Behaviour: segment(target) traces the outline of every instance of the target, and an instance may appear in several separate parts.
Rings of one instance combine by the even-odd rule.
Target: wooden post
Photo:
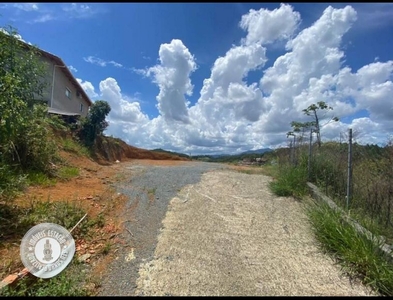
[[[352,195],[351,191],[352,183],[352,130],[350,127],[349,131],[348,148],[348,163],[347,182],[347,188],[346,203],[346,207],[348,211],[350,203],[350,202]]]

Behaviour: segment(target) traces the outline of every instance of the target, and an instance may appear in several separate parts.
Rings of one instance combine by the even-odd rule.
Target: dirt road
[[[124,217],[128,225],[124,235],[125,245],[119,249],[117,258],[108,269],[108,273],[103,283],[100,295],[132,295],[247,296],[301,296],[341,296],[370,295],[370,290],[359,283],[350,281],[330,258],[320,252],[300,202],[290,198],[273,196],[268,187],[269,177],[261,175],[250,175],[229,170],[218,165],[213,168],[196,163],[188,163],[181,166],[163,167],[133,166],[133,176],[130,183],[125,182],[118,190],[131,196]],[[190,174],[203,172],[203,168],[215,169],[204,173],[198,180]],[[174,193],[161,193],[170,189]],[[182,187],[176,186],[176,178]]]

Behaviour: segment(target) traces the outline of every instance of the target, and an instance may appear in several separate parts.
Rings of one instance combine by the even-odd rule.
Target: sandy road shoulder
[[[361,284],[352,282],[342,273],[339,267],[329,257],[318,250],[317,244],[300,203],[290,198],[273,196],[268,187],[269,177],[258,175],[251,175],[225,170],[207,172],[198,184],[185,186],[170,203],[168,211],[164,219],[153,259],[140,265],[136,291],[136,295],[259,295],[264,296],[283,295],[311,295],[342,296],[369,295],[370,291]]]

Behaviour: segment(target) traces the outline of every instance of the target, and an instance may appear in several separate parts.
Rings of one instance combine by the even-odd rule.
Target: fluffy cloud
[[[160,90],[159,94],[157,98],[158,103],[157,107],[162,116],[168,121],[179,121],[185,123],[189,123],[186,100],[184,95],[192,96],[193,87],[189,77],[192,72],[196,70],[196,64],[193,57],[189,51],[180,40],[173,39],[170,44],[161,44],[159,51],[159,56],[160,64],[149,68],[146,72],[146,76],[152,76],[154,81],[158,86]]]
[[[83,81],[82,79],[76,78],[76,79],[81,86],[89,97],[90,99],[94,99],[97,98],[98,94],[95,91],[94,87],[92,83],[88,81]]]
[[[111,107],[111,111],[108,117],[111,125],[111,131],[116,132],[116,125],[118,130],[123,123],[127,126],[131,124],[144,124],[149,119],[146,115],[142,113],[138,99],[133,99],[122,94],[119,86],[116,80],[109,77],[99,83],[99,93],[96,92],[92,83],[88,81],[83,81],[78,78],[77,80],[88,95],[92,100],[105,99]]]
[[[261,90],[267,95],[266,102],[269,110],[256,126],[261,128],[265,132],[284,132],[285,124],[289,124],[291,120],[307,121],[307,117],[301,112],[311,104],[322,100],[330,104],[340,98],[340,93],[334,80],[334,76],[340,71],[341,61],[344,55],[339,47],[343,36],[350,28],[356,18],[356,11],[350,6],[341,9],[326,8],[321,17],[311,26],[303,30],[295,37],[287,42],[286,48],[288,52],[277,58],[272,67],[267,69],[260,81]]]
[[[112,108],[108,133],[118,136],[131,144],[146,148],[161,148],[188,153],[238,152],[255,148],[286,146],[286,134],[290,129],[291,120],[308,121],[313,120],[301,111],[317,101],[324,101],[335,109],[326,113],[320,112],[320,122],[326,125],[320,130],[324,140],[336,140],[351,127],[357,134],[356,141],[366,143],[383,143],[393,129],[393,105],[391,99],[393,88],[392,78],[393,70],[393,61],[383,62],[376,61],[354,71],[342,65],[345,55],[341,45],[343,37],[351,28],[358,17],[356,11],[350,6],[338,9],[328,6],[317,21],[310,26],[296,33],[301,20],[299,14],[289,5],[281,4],[279,8],[272,10],[251,10],[241,18],[239,25],[246,33],[239,46],[232,46],[223,56],[216,59],[211,69],[210,76],[204,80],[198,101],[191,106],[186,97],[192,95],[193,87],[190,77],[197,69],[194,57],[181,40],[175,40],[161,45],[158,52],[159,63],[149,68],[134,71],[152,79],[160,90],[156,98],[159,116],[151,120],[142,111],[138,99],[132,99],[122,94],[121,90],[115,79],[108,78],[99,84],[100,96],[109,102]],[[275,59],[270,67],[263,70],[267,60],[265,45],[286,40],[285,53]],[[261,75],[255,82],[250,82],[248,76],[251,70]],[[363,111],[368,113],[368,117],[356,118],[348,123],[348,119]],[[343,121],[327,123],[333,115],[338,117]],[[91,88],[85,81],[85,89]]]
[[[99,86],[101,98],[108,102],[111,107],[110,118],[113,122],[117,122],[138,123],[144,123],[149,119],[146,115],[141,112],[140,103],[134,100],[121,94],[121,90],[118,84],[114,78],[108,78],[100,82]]]
[[[393,84],[391,80],[393,71],[393,61],[387,61],[389,62],[382,63],[378,62],[367,65],[358,70],[354,76],[357,84],[357,89],[352,89],[351,92],[356,98],[359,109],[365,109],[369,110],[371,117],[375,120],[393,120],[393,102],[388,100],[391,96],[393,92]]]
[[[261,9],[258,11],[251,9],[248,14],[242,16],[240,23],[241,28],[248,31],[247,37],[245,39],[245,44],[251,44],[257,42],[264,43],[262,44],[270,43],[277,39],[285,39],[290,38],[296,29],[300,22],[300,15],[298,12],[294,12],[292,6],[285,4],[281,4],[279,8],[272,11],[265,9]]]

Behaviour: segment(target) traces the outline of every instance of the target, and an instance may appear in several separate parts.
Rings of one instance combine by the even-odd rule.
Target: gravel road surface
[[[250,175],[229,170],[224,165],[193,162],[175,166],[150,166],[136,163],[127,165],[127,179],[117,186],[118,191],[130,197],[124,210],[125,230],[123,235],[124,245],[117,251],[117,259],[109,265],[99,295],[106,296],[170,295],[179,296],[360,296],[371,295],[371,291],[358,282],[351,282],[341,271],[331,258],[320,252],[304,213],[301,203],[291,198],[273,196],[268,187],[269,177],[261,175]]]
[[[140,263],[154,259],[154,252],[157,245],[157,240],[170,200],[177,195],[180,190],[187,185],[198,183],[201,179],[202,174],[209,171],[226,168],[226,165],[207,163],[187,162],[183,164],[172,166],[154,166],[136,162],[126,165],[125,175],[129,177],[115,187],[119,192],[129,197],[129,201],[125,209],[123,218],[125,221],[125,226],[126,230],[123,235],[125,246],[118,249],[117,258],[109,267],[106,278],[102,284],[101,295],[135,295],[136,281],[139,276],[138,272]]]

